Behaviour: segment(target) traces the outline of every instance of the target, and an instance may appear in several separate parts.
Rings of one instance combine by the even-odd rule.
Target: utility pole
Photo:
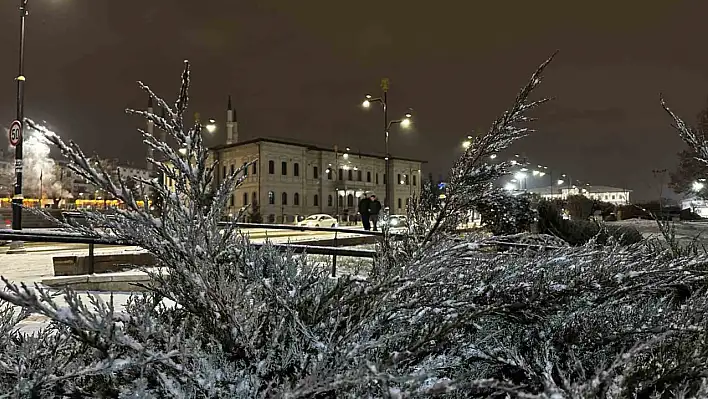
[[[654,176],[654,178],[659,180],[659,204],[660,212],[663,213],[663,189],[665,174],[667,173],[667,169],[653,169],[652,172]]]

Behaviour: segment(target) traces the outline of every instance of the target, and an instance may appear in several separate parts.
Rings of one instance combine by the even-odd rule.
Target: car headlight
[[[391,226],[397,226],[399,223],[398,219],[391,219],[393,220],[389,220],[391,221],[389,222]]]

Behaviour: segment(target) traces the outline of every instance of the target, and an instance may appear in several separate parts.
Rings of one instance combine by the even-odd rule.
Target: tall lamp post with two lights
[[[385,155],[385,191],[384,206],[389,208],[393,197],[392,182],[391,157],[389,147],[389,138],[392,125],[397,124],[404,128],[410,127],[412,115],[410,108],[404,115],[403,119],[389,120],[388,115],[388,99],[389,79],[385,78],[381,80],[381,87],[382,93],[381,97],[374,98],[367,94],[361,105],[365,108],[370,108],[371,103],[379,102],[382,106],[384,119]]]

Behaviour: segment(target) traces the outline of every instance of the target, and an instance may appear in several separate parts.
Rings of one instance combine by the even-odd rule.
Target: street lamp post
[[[21,230],[21,221],[23,201],[22,187],[23,177],[23,137],[24,115],[24,85],[25,81],[24,70],[24,55],[25,33],[25,18],[28,14],[27,5],[29,0],[20,0],[20,28],[19,51],[18,74],[16,78],[17,85],[16,110],[16,120],[20,125],[20,132],[15,149],[15,178],[14,193],[12,201],[12,230]],[[12,242],[13,249],[21,249],[23,246],[22,242]]]
[[[383,122],[385,142],[385,190],[384,207],[390,207],[393,196],[393,189],[392,178],[393,174],[391,168],[391,156],[389,146],[390,129],[393,124],[399,124],[405,128],[409,126],[411,121],[412,116],[410,110],[405,115],[404,119],[394,120],[389,120],[388,115],[388,100],[387,95],[389,87],[389,79],[385,78],[381,80],[382,97],[374,98],[370,95],[366,95],[362,105],[365,108],[369,108],[372,102],[381,102],[384,118]]]

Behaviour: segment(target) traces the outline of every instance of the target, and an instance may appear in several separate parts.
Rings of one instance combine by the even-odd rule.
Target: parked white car
[[[302,221],[298,223],[298,226],[317,227],[331,227],[333,228],[338,226],[337,220],[333,217],[329,215],[325,214],[315,214],[309,216]]]
[[[407,227],[407,216],[405,215],[390,215],[388,218],[388,224],[390,228],[402,228]]]

